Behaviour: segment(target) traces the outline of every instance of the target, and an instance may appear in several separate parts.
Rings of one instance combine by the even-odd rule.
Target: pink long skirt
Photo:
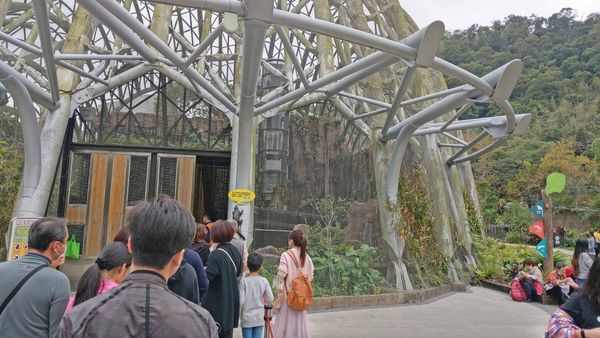
[[[275,317],[274,330],[273,334],[275,338],[309,338],[309,333],[307,315],[307,311],[296,311],[288,307],[287,303],[284,300],[279,311]]]

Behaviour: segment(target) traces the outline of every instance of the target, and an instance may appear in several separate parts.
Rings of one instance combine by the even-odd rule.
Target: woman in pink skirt
[[[290,308],[287,303],[287,293],[292,287],[292,281],[302,272],[306,274],[312,283],[314,272],[313,262],[307,253],[307,240],[301,230],[294,230],[289,235],[288,240],[289,252],[295,256],[297,262],[299,262],[300,268],[297,268],[289,254],[285,253],[281,255],[280,262],[278,269],[277,296],[276,305],[280,304],[280,308],[275,319],[274,332],[274,337],[279,338],[309,338],[308,328],[307,311],[297,311]]]

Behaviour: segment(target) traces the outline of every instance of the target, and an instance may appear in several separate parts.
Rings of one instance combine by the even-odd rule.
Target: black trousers
[[[557,285],[550,289],[545,292],[558,302],[559,305],[562,305],[565,301],[565,297],[563,293],[562,292],[561,287]]]
[[[557,285],[558,286],[555,286],[551,289],[545,292],[559,302],[557,304],[561,305],[565,303],[567,299],[567,298],[563,292],[562,293],[561,287]],[[567,294],[571,295],[571,294],[574,290],[571,286],[569,289],[569,293]]]
[[[232,338],[233,336],[233,329],[230,330],[222,331],[219,333],[219,338]]]

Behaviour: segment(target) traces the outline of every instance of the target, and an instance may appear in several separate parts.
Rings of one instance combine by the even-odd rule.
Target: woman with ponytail
[[[273,336],[279,338],[309,338],[308,328],[307,310],[297,311],[288,306],[287,299],[288,291],[292,289],[292,281],[302,273],[304,273],[312,283],[314,273],[314,269],[312,261],[307,252],[307,239],[301,230],[293,230],[288,237],[288,245],[290,250],[281,255],[277,278],[277,298],[274,305],[276,307],[280,307],[275,320],[274,331]]]
[[[119,285],[127,275],[132,259],[126,245],[121,242],[114,242],[102,248],[103,249],[93,265],[89,267],[81,277],[78,284],[76,294],[69,302],[66,312],[68,313],[75,306],[102,293],[106,292]]]

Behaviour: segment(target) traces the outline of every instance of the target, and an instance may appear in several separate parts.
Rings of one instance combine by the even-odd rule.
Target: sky
[[[512,14],[516,15],[527,16],[534,14],[541,17],[548,17],[566,7],[575,9],[579,18],[584,18],[591,13],[600,12],[600,0],[484,0],[399,0],[401,5],[417,23],[420,28],[435,20],[440,20],[445,23],[446,30],[465,29],[475,23],[484,26],[489,25],[495,20],[501,20]]]

